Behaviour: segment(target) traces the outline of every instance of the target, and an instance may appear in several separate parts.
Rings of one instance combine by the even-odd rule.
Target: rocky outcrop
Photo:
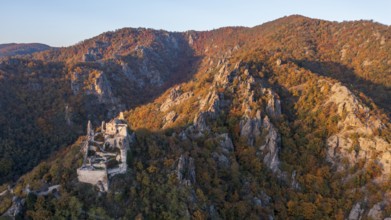
[[[391,154],[389,149],[391,149],[391,145],[383,139],[379,137],[375,137],[371,138],[363,137],[351,138],[351,137],[338,134],[330,137],[327,142],[328,146],[327,160],[337,165],[342,159],[347,158],[350,163],[353,164],[360,160],[364,160],[366,161],[374,155],[377,154],[376,161],[381,165],[383,174],[387,174],[391,173],[391,165],[389,162],[391,159]],[[341,169],[343,167],[338,167]]]
[[[267,113],[270,117],[275,118],[281,116],[281,104],[280,100],[277,95],[272,91],[269,89],[262,89],[265,91],[262,93],[266,94],[265,93],[269,96],[269,99],[267,103],[266,110]]]
[[[270,119],[266,115],[263,121],[263,128],[266,129],[267,133],[265,139],[265,143],[259,148],[264,156],[263,163],[267,166],[274,172],[280,172],[279,168],[279,164],[280,162],[278,156],[278,155],[280,148],[281,143],[281,139],[280,135],[275,127],[270,121]]]
[[[195,183],[196,183],[196,177],[194,160],[192,157],[181,155],[179,159],[176,172],[177,174],[177,178],[180,183],[186,185],[191,185]]]
[[[327,141],[328,147],[327,160],[337,166],[340,171],[344,168],[338,164],[341,164],[342,159],[347,158],[351,165],[360,160],[364,160],[366,163],[370,161],[370,158],[375,158],[375,162],[379,164],[382,168],[382,174],[386,175],[391,173],[391,151],[390,153],[391,144],[381,137],[376,135],[377,131],[382,130],[385,126],[381,121],[371,114],[368,107],[361,103],[359,99],[348,89],[339,83],[334,83],[331,88],[327,103],[333,102],[337,107],[337,113],[342,118],[338,123],[338,128],[339,132],[329,137]]]
[[[88,95],[92,95],[96,96],[101,103],[108,103],[113,104],[117,102],[113,94],[111,85],[107,78],[106,74],[103,71],[86,69],[79,72],[73,72],[71,79],[71,88],[74,94],[78,94],[80,92],[84,92]]]
[[[103,57],[102,53],[100,53],[98,48],[89,48],[87,51],[87,53],[83,55],[83,57],[82,61],[87,62],[91,62],[99,60],[103,58]]]
[[[263,156],[263,160],[264,164],[268,167],[274,172],[280,172],[278,167],[280,162],[279,161],[278,155],[281,143],[281,138],[276,128],[270,121],[269,117],[265,116],[263,120],[261,118],[261,114],[259,110],[258,110],[255,117],[251,118],[245,117],[240,123],[240,136],[245,138],[249,146],[259,147],[259,154]]]
[[[200,100],[200,111],[196,116],[193,121],[193,127],[195,131],[202,132],[208,130],[209,128],[206,121],[215,119],[220,112],[221,109],[225,106],[223,103],[223,94],[219,94],[215,91],[214,90],[209,92],[207,96],[203,99]]]
[[[270,120],[270,118],[278,119],[281,115],[281,103],[279,97],[272,89],[267,86],[267,83],[258,78],[254,78],[250,71],[245,63],[239,62],[237,68],[241,67],[245,68],[242,75],[234,79],[238,82],[237,88],[239,93],[241,94],[240,98],[243,98],[242,108],[245,114],[239,124],[240,128],[240,136],[245,139],[248,145],[257,148],[257,153],[262,159],[264,164],[276,173],[280,173],[278,156],[281,143],[281,138],[277,129]],[[262,119],[262,111],[267,114]],[[263,106],[259,104],[263,102]],[[257,106],[255,110],[253,106]],[[265,104],[264,100],[267,100]]]
[[[230,64],[226,61],[228,60],[220,60],[218,63],[218,68],[220,68],[218,72],[214,77],[214,82],[218,85],[225,87],[228,86],[229,83],[232,82],[233,76],[235,75],[236,71],[236,69],[230,71]]]
[[[70,105],[66,105],[65,108],[65,120],[68,126],[71,126],[72,124],[72,119],[71,121],[72,113],[72,109],[68,106]]]
[[[160,107],[160,111],[164,112],[168,110],[173,106],[178,105],[182,103],[187,100],[193,96],[193,94],[192,92],[188,92],[184,93],[179,85],[171,90],[169,95],[167,99],[164,101]]]
[[[360,220],[362,217],[364,210],[365,209],[361,208],[361,204],[360,203],[356,203],[351,210],[348,217],[348,220]]]
[[[253,197],[252,201],[255,206],[267,207],[270,203],[271,201],[271,197],[266,194],[266,193],[262,191],[255,197]]]
[[[210,205],[208,209],[208,213],[211,219],[215,219],[218,220],[222,219],[216,209],[214,205]]]
[[[297,183],[296,175],[297,177],[297,172],[295,169],[292,173],[291,178],[291,188],[297,190],[299,190],[301,188],[298,182]]]
[[[95,41],[94,44],[94,46],[87,49],[87,51],[83,56],[83,60],[81,61],[88,62],[98,61],[104,58],[103,52],[110,44],[109,42]]]
[[[260,136],[261,132],[260,130],[262,125],[261,112],[262,111],[258,110],[254,118],[252,118],[246,115],[240,122],[240,135],[241,137],[245,137],[247,140],[247,144],[251,146],[255,146],[255,139]]]
[[[127,63],[123,62],[121,62],[122,71],[127,78],[132,81],[136,81],[136,78],[133,71],[132,70],[128,65]]]
[[[172,111],[168,113],[163,119],[163,128],[166,128],[167,127],[174,122],[175,122],[175,121],[177,117],[177,113],[174,111]]]
[[[229,159],[226,154],[222,153],[214,152],[212,154],[212,158],[216,161],[217,165],[218,168],[223,169],[228,169],[230,167],[231,163]]]
[[[148,59],[144,59],[141,66],[139,68],[139,72],[141,76],[145,77],[148,81],[149,84],[156,86],[162,86],[164,82],[162,78],[162,73],[151,64],[150,63]],[[151,53],[153,52],[151,51],[150,51]]]
[[[231,139],[228,134],[229,133],[226,133],[219,135],[216,137],[217,141],[219,144],[218,146],[212,154],[212,158],[216,161],[218,168],[223,169],[229,169],[231,165],[231,160],[230,155],[234,150],[234,146]]]
[[[376,204],[370,209],[368,213],[368,217],[373,220],[382,220],[383,218],[383,206],[382,208],[383,204],[382,203],[378,203]]]
[[[14,218],[19,215],[22,214],[24,207],[25,203],[25,199],[14,196],[12,200],[12,204],[10,208],[2,215],[4,216],[8,216]]]
[[[325,103],[334,103],[337,107],[337,111],[338,115],[343,119],[338,122],[338,128],[342,131],[346,133],[353,133],[355,132],[361,134],[370,135],[374,134],[374,131],[378,129],[382,129],[384,126],[381,121],[377,118],[371,115],[369,108],[362,104],[358,98],[346,87],[339,83],[336,83],[331,86],[330,93],[328,96],[328,101]]]
[[[93,83],[91,89],[90,88],[89,92],[97,96],[100,102],[116,103],[115,102],[113,98],[113,95],[110,83],[109,82],[107,79],[106,75],[102,72],[98,72],[98,73],[93,79]]]
[[[220,145],[223,151],[224,152],[228,153],[229,152],[233,152],[234,150],[234,146],[231,139],[228,134],[229,133],[225,133],[218,136],[218,137],[220,140]]]
[[[221,100],[219,94],[214,90],[213,90],[208,93],[208,94],[204,99],[200,100],[200,110],[203,111],[207,111],[211,113],[218,113],[220,109]],[[221,95],[223,95],[222,93]]]
[[[209,114],[208,112],[200,112],[195,118],[193,122],[195,130],[201,132],[208,130],[208,128],[207,123],[206,125],[207,118]]]

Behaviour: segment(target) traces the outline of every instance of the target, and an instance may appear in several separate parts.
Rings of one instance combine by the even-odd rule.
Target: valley
[[[171,32],[141,28],[126,28],[104,33],[70,47],[44,51],[22,56],[0,58],[0,159],[0,213],[4,213],[14,204],[23,204],[16,216],[37,219],[66,218],[77,219],[98,218],[109,219],[384,219],[391,217],[391,27],[370,21],[332,22],[293,15],[250,28],[240,27],[229,27],[208,31]],[[53,194],[26,193],[27,185],[30,191],[39,191],[42,187],[59,186]],[[94,171],[106,171],[104,177],[81,173]],[[121,170],[108,178],[111,168]],[[108,132],[110,128],[118,129],[113,133]],[[90,121],[86,135],[85,126]]]

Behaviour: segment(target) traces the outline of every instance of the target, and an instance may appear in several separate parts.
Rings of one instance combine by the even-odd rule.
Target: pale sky
[[[51,46],[69,46],[107,31],[110,31],[125,27],[142,27],[175,31],[198,30],[209,30],[226,26],[243,26],[252,27],[287,15],[298,14],[308,17],[334,21],[355,20],[373,20],[387,25],[391,25],[391,0],[194,0],[190,1],[184,0],[144,0],[140,1],[128,0],[0,0],[0,43],[30,43],[34,42],[47,44]]]

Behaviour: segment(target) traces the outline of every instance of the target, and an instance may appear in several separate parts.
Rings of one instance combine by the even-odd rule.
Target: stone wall
[[[97,185],[99,181],[101,181],[103,185],[105,191],[109,190],[108,189],[108,182],[107,171],[105,170],[89,170],[80,168],[78,169],[77,170],[78,178],[79,182],[81,182],[88,183],[93,185]]]

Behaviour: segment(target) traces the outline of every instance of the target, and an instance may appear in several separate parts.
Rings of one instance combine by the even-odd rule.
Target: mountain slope
[[[290,16],[252,28],[225,28],[204,32],[171,33],[146,29],[125,29],[106,33],[69,48],[39,53],[20,60],[6,59],[0,66],[5,84],[22,73],[30,79],[25,81],[18,79],[14,84],[27,86],[35,81],[51,87],[46,78],[63,88],[60,94],[50,92],[49,100],[59,99],[57,107],[43,105],[42,112],[53,111],[60,115],[57,122],[51,117],[36,125],[66,125],[70,120],[76,135],[85,125],[88,118],[98,125],[101,120],[110,119],[122,111],[135,137],[128,158],[129,173],[110,179],[110,190],[106,193],[95,192],[93,187],[77,182],[76,168],[82,164],[81,139],[71,146],[62,150],[21,178],[14,188],[14,193],[22,198],[26,197],[26,210],[21,214],[34,218],[141,218],[198,218],[238,218],[357,219],[361,217],[379,219],[391,216],[390,153],[391,148],[390,107],[390,30],[387,26],[365,21],[336,23],[296,16]],[[61,184],[60,197],[50,195],[36,198],[30,193],[27,197],[23,191],[29,184],[30,190],[39,190],[42,186]],[[9,207],[9,193],[1,199],[2,207]],[[12,87],[4,90],[5,94],[17,94],[18,89]],[[37,71],[47,68],[52,75]],[[22,94],[21,100],[28,98],[28,94]],[[49,136],[57,129],[48,129]],[[63,139],[56,139],[57,143],[64,143]],[[41,114],[28,116],[34,119]]]
[[[147,30],[124,29],[118,32],[116,37],[128,32],[150,37],[150,41],[142,43],[114,58],[101,59],[95,62],[89,61],[85,62],[83,54],[101,47],[106,48],[98,39],[105,38],[106,34],[100,36],[93,41],[94,49],[89,48],[84,51],[78,51],[82,60],[76,63],[67,63],[71,60],[34,59],[34,56],[45,56],[50,53],[52,57],[59,53],[66,54],[78,47],[55,50],[20,58],[4,58],[0,65],[2,92],[0,96],[0,107],[2,111],[0,123],[6,129],[2,131],[0,149],[1,155],[0,163],[4,165],[0,172],[0,183],[9,180],[30,169],[60,147],[68,144],[81,134],[83,122],[89,119],[96,125],[102,121],[111,118],[123,110],[148,102],[175,83],[183,81],[190,76],[194,65],[199,61],[180,34]],[[134,38],[124,38],[132,43]],[[71,55],[72,60],[76,54]]]

